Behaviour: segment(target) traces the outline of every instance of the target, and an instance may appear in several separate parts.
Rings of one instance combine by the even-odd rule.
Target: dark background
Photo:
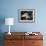
[[[25,17],[22,17],[21,20],[33,20],[33,11],[21,11],[21,16],[25,14],[25,13],[29,13],[28,14],[30,18],[26,19]]]

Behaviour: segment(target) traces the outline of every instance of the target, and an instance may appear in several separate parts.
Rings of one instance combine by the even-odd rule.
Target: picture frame
[[[35,9],[18,9],[18,21],[22,23],[34,23],[35,21]]]

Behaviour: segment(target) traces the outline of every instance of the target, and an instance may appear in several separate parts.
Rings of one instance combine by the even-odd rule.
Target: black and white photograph
[[[35,20],[35,9],[19,9],[19,22],[32,22],[32,24]]]

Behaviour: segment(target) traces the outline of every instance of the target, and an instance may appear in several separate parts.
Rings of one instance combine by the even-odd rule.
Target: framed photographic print
[[[35,9],[19,9],[18,12],[18,16],[19,14],[18,19],[19,17],[18,21],[24,23],[22,22],[26,23],[31,22],[29,23],[34,23],[35,21]]]

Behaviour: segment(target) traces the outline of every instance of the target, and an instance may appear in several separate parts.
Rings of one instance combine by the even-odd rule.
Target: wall
[[[1,0],[1,15],[0,16],[2,17],[6,17],[4,18],[9,17],[13,17],[15,19],[15,23],[14,26],[11,27],[11,31],[23,31],[21,32],[26,31],[30,31],[28,32],[35,31],[39,31],[43,32],[46,31],[46,20],[45,22],[46,18],[46,8],[45,4],[46,6],[46,1],[44,0]],[[18,20],[18,9],[35,9],[35,23],[19,23]],[[8,27],[6,25],[2,25],[1,29],[2,31],[3,32],[8,31]]]

